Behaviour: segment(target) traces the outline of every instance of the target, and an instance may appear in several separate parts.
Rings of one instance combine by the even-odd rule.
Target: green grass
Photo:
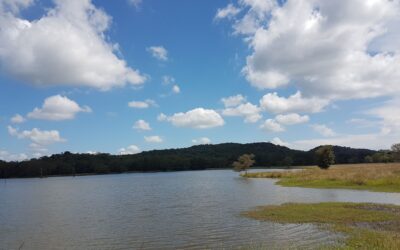
[[[356,184],[350,181],[334,180],[325,179],[323,180],[313,180],[307,181],[299,179],[291,178],[284,178],[276,183],[276,184],[288,187],[295,187],[314,188],[337,189],[344,189],[367,190],[377,192],[400,192],[400,178],[396,179],[398,180],[384,179],[367,181],[362,184]]]
[[[328,246],[323,249],[399,249],[400,243],[400,206],[388,205],[382,205],[366,203],[349,203],[329,202],[327,203],[306,204],[298,203],[289,203],[278,206],[269,206],[259,207],[250,211],[244,212],[243,215],[254,219],[261,220],[270,221],[278,223],[313,223],[324,227],[328,226],[328,228],[334,232],[339,232],[347,235],[342,245]]]
[[[279,178],[278,184],[283,186],[294,187],[317,188],[336,188],[349,189],[366,190],[380,192],[400,192],[400,163],[392,163],[390,164],[368,164],[340,165],[334,166],[326,170],[322,170],[316,167],[308,168],[297,171],[261,172],[257,173],[250,173],[242,175],[243,177],[252,178]]]

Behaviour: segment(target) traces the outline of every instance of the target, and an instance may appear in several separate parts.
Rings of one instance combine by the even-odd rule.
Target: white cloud
[[[164,114],[162,113],[158,115],[157,118],[158,121],[167,121],[168,117]]]
[[[369,120],[361,118],[353,118],[348,120],[347,119],[346,123],[358,126],[359,127],[375,127],[379,124],[378,123],[377,121]]]
[[[222,114],[226,116],[241,116],[245,118],[245,122],[248,123],[254,123],[258,121],[263,117],[260,113],[261,109],[255,105],[252,104],[248,102],[248,103],[237,105],[239,106],[227,108],[222,111]]]
[[[3,7],[0,11],[0,65],[3,71],[14,77],[33,84],[41,86],[67,85],[72,86],[85,86],[92,87],[102,90],[107,90],[113,87],[126,85],[126,83],[136,85],[145,83],[146,78],[136,70],[129,67],[123,59],[118,58],[115,52],[118,51],[118,44],[113,44],[108,41],[106,33],[111,23],[111,18],[102,10],[93,5],[90,0],[54,1],[55,6],[47,10],[46,14],[34,20],[24,19],[16,15],[14,10],[9,13],[9,9],[22,8],[28,7],[33,1],[16,1],[8,0],[1,3]],[[4,9],[4,5],[12,7]]]
[[[226,108],[233,107],[237,106],[245,102],[246,100],[246,98],[240,94],[237,95],[224,98],[221,99],[221,100]]]
[[[49,130],[51,131],[42,130],[35,128],[31,130],[25,130],[21,132],[17,129],[11,126],[8,126],[8,131],[11,136],[14,136],[20,139],[28,139],[32,141],[34,143],[43,146],[66,141],[60,135],[60,133],[56,130]]]
[[[137,120],[133,126],[134,129],[147,131],[151,130],[150,124],[147,122],[143,120],[138,120],[138,122]]]
[[[247,66],[243,68],[242,73],[246,74],[246,79],[255,87],[262,90],[263,89],[274,89],[288,84],[290,80],[287,75],[284,74],[280,72],[274,70],[270,70],[265,72],[256,71],[251,67]]]
[[[163,141],[163,139],[159,136],[144,136],[145,141],[148,143],[162,143]]]
[[[367,111],[367,113],[380,119],[381,127],[381,131],[386,134],[400,133],[400,114],[399,110],[400,104],[400,100],[398,97],[397,99],[393,99],[386,102],[380,107],[375,108],[371,110]]]
[[[279,115],[275,117],[275,120],[281,124],[286,125],[293,125],[308,122],[309,120],[309,116],[306,115],[302,116],[296,113],[292,113],[284,115]]]
[[[74,101],[64,96],[56,95],[46,98],[41,108],[35,108],[32,112],[28,113],[27,117],[34,119],[51,120],[55,121],[66,120],[74,119],[77,113],[82,112],[91,112],[91,109],[87,106],[81,107]]]
[[[130,4],[136,8],[137,9],[139,9],[143,1],[141,0],[127,0],[129,4]]]
[[[245,34],[253,53],[248,56],[243,72],[250,83],[260,89],[280,87],[286,85],[294,85],[308,98],[315,98],[331,100],[375,97],[382,96],[397,96],[400,92],[400,53],[400,29],[400,1],[380,0],[327,1],[323,0],[288,0],[282,4],[277,4],[277,1],[249,0],[239,0],[238,5],[247,12],[241,17],[233,20],[233,27],[236,34]]]
[[[223,8],[219,8],[217,11],[216,16],[215,14],[215,19],[231,18],[238,14],[240,11],[240,9],[236,7],[232,4],[228,4],[227,6]]]
[[[276,137],[272,139],[271,142],[272,143],[276,145],[278,145],[288,147],[290,146],[290,143],[282,141],[280,138]]]
[[[179,86],[178,85],[174,85],[172,88],[172,92],[176,94],[180,93],[181,91]]]
[[[119,149],[119,153],[120,155],[124,155],[137,154],[141,152],[140,148],[138,146],[134,145],[131,145],[126,148],[123,148]]]
[[[329,103],[329,101],[325,99],[320,99],[315,97],[307,98],[302,96],[301,92],[298,92],[292,95],[287,98],[278,96],[276,92],[274,93],[269,93],[263,96],[260,102],[260,107],[269,112],[278,114],[281,113],[291,113],[295,112],[302,113],[312,113],[321,112]]]
[[[48,152],[48,149],[42,145],[40,145],[36,143],[31,143],[29,146],[32,151],[36,153],[40,153],[40,154]]]
[[[164,75],[162,78],[162,84],[165,85],[174,84],[175,82],[175,78],[171,76],[167,75]]]
[[[132,101],[128,103],[128,106],[132,108],[136,108],[143,109],[151,107],[151,106],[156,107],[157,105],[157,104],[154,100],[148,99],[144,101]]]
[[[205,129],[222,126],[224,125],[224,120],[215,110],[209,109],[200,108],[196,108],[185,113],[180,112],[175,114],[171,116],[167,116],[161,113],[158,117],[158,121],[166,121],[171,122],[174,126],[179,127],[186,127],[200,129]]]
[[[20,10],[28,7],[34,3],[34,0],[3,0],[1,1],[0,2],[0,12],[6,12],[8,11],[17,15]]]
[[[209,138],[205,137],[200,137],[202,138],[194,139],[193,138],[192,143],[196,145],[211,144],[211,140]]]
[[[168,51],[162,46],[152,46],[146,49],[148,50],[146,51],[150,52],[153,57],[161,61],[167,61],[168,59]]]
[[[315,124],[310,126],[314,129],[313,130],[325,137],[331,137],[336,136],[336,133],[330,128],[323,124]]]
[[[359,148],[365,148],[378,150],[381,149],[388,149],[393,144],[400,141],[400,136],[398,133],[396,136],[390,135],[386,135],[379,133],[373,134],[350,134],[336,137],[326,138],[321,138],[302,140],[295,141],[291,143],[291,147],[296,149],[307,150],[314,148],[321,145],[335,145],[348,147]]]
[[[90,150],[85,152],[86,154],[95,155],[100,154],[100,152],[96,151],[95,151]]]
[[[285,128],[275,121],[276,120],[270,119],[268,119],[259,127],[263,130],[269,132],[281,132],[285,131]]]
[[[7,162],[12,161],[23,161],[28,159],[28,156],[25,154],[24,153],[14,154],[7,151],[0,150],[0,160],[7,161]]]
[[[22,123],[26,121],[26,119],[22,116],[20,114],[16,114],[11,118],[11,122],[16,124],[18,123]]]

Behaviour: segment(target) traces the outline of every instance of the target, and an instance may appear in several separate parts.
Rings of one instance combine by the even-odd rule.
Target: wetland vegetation
[[[306,204],[302,203],[288,203],[281,205],[272,205],[260,207],[243,213],[244,216],[259,220],[285,224],[301,224],[310,223],[319,225],[323,229],[328,229],[335,233],[342,233],[346,237],[336,245],[328,245],[323,247],[323,249],[397,249],[400,244],[400,206],[364,203],[327,202]]]
[[[249,178],[272,178],[281,179],[276,183],[283,186],[294,187],[317,188],[336,188],[353,189],[374,191],[381,192],[400,192],[400,163],[386,163],[376,164],[360,164],[338,165],[333,166],[326,170],[315,167],[309,167],[301,170],[295,171],[260,172],[243,174],[242,176]]]

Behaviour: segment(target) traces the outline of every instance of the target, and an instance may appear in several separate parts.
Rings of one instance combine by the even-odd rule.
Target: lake
[[[289,188],[274,185],[275,180],[263,179],[248,179],[240,178],[237,173],[227,170],[211,170],[209,171],[197,171],[158,173],[138,173],[111,175],[68,177],[58,177],[39,179],[20,179],[0,180],[0,249],[178,249],[227,249],[252,246],[283,247],[293,246],[310,248],[316,246],[321,242],[327,243],[336,241],[337,237],[312,225],[284,225],[258,221],[242,217],[240,213],[255,206],[269,204],[279,204],[287,202],[314,202],[337,201],[390,203],[400,205],[400,194],[349,190]]]

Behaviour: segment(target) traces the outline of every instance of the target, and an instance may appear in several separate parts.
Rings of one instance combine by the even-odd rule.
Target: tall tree
[[[333,146],[329,145],[325,145],[327,146],[322,146],[318,149],[316,151],[316,157],[317,165],[322,169],[328,169],[332,163],[334,165],[335,157],[333,149]]]
[[[393,144],[391,147],[391,148],[394,158],[395,161],[400,161],[400,143],[395,143],[397,144]]]

